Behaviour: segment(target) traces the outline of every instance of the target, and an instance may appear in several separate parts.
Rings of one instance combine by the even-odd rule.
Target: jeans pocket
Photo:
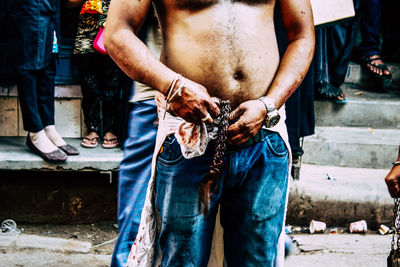
[[[264,137],[266,142],[269,149],[272,153],[274,155],[277,157],[284,157],[288,154],[288,150],[284,141],[278,133],[266,130],[265,132],[264,130]]]
[[[167,136],[158,155],[157,160],[160,163],[164,165],[169,165],[169,166],[178,164],[179,162],[183,161],[184,158],[182,154],[180,146],[175,137],[172,133],[171,135]]]

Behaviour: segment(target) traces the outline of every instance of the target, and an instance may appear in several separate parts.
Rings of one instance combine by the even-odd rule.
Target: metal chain
[[[393,220],[394,232],[392,236],[391,249],[394,250],[395,250],[395,246],[397,246],[396,249],[399,249],[400,247],[400,203],[400,198],[396,198],[394,199],[393,216]]]
[[[229,116],[231,111],[230,100],[224,100],[220,102],[220,107],[221,113],[217,119],[219,123],[218,128],[218,133],[217,137],[216,144],[213,161],[210,167],[210,173],[213,173],[217,175],[221,175],[221,169],[223,162],[223,158],[225,154],[226,150],[227,131],[229,126]]]
[[[217,125],[218,129],[215,147],[212,164],[210,166],[210,170],[209,174],[204,177],[200,184],[198,195],[198,199],[200,211],[206,216],[208,212],[210,201],[211,196],[218,190],[220,182],[222,169],[223,159],[225,155],[226,151],[226,147],[227,135],[229,124],[229,118],[231,110],[230,101],[228,100],[223,100],[219,102],[220,111],[220,115],[214,121]],[[212,191],[210,195],[211,185],[215,184],[213,191]]]

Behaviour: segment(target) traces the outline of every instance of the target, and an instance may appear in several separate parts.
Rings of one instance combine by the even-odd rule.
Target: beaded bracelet
[[[166,97],[166,101],[164,115],[163,117],[165,118],[165,115],[168,109],[169,104],[170,102],[176,95],[177,93],[180,97],[183,88],[185,87],[185,84],[182,79],[183,77],[179,74],[178,74],[171,83],[169,87],[168,92]],[[180,81],[181,79],[181,83],[177,89],[177,90],[174,91],[174,88],[179,79]]]

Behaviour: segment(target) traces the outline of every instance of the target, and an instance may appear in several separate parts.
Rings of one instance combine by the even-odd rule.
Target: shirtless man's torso
[[[160,61],[156,59],[136,36],[125,31],[137,32],[143,22],[151,4],[151,0],[115,0],[111,4],[106,32],[106,46],[110,55],[129,76],[138,81],[147,84],[163,93],[167,92],[177,72],[195,83],[186,86],[187,95],[175,100],[176,104],[171,103],[171,110],[188,121],[199,121],[209,113],[215,117],[219,110],[209,97],[213,96],[230,100],[233,109],[249,100],[254,100],[267,94],[278,110],[302,80],[312,59],[314,40],[314,32],[310,5],[308,0],[292,0],[278,1],[287,33],[289,45],[280,65],[273,20],[275,0],[253,1],[231,1],[185,0],[181,1],[159,0],[154,2],[163,35],[163,49]],[[230,142],[238,144],[245,142],[250,137],[255,135],[261,127],[266,114],[265,108],[259,100],[241,108],[240,114],[249,113],[240,120],[238,114],[235,119],[239,119],[238,125],[230,127]]]

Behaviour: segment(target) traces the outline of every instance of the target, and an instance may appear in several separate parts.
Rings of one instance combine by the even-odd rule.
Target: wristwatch
[[[257,99],[259,100],[264,104],[267,111],[267,114],[265,119],[264,124],[267,128],[271,128],[277,125],[280,119],[280,115],[278,111],[275,107],[271,99],[265,96],[261,97]]]

